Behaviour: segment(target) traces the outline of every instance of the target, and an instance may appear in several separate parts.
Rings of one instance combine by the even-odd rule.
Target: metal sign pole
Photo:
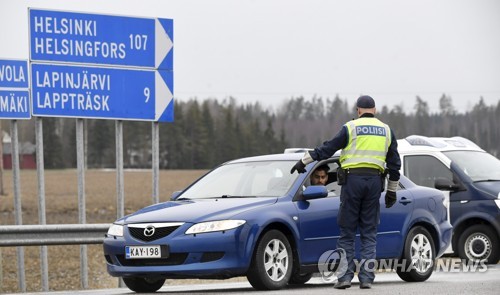
[[[22,225],[22,210],[21,205],[20,182],[20,177],[19,172],[20,168],[19,159],[18,133],[17,120],[11,120],[11,139],[12,149],[11,153],[12,161],[13,181],[14,195],[15,219],[16,225]],[[22,292],[26,292],[25,272],[24,261],[24,247],[17,247],[17,257],[19,282],[19,288]]]
[[[118,120],[115,124],[116,134],[116,178],[117,184],[116,182],[117,188],[117,218],[120,218],[124,216],[124,183],[123,160],[123,121]]]
[[[84,120],[79,118],[80,119],[76,119],[76,133],[77,155],[78,192],[79,224],[86,224],[86,214],[85,191],[85,172],[84,143]],[[87,245],[80,245],[80,267],[82,288],[87,290],[88,286],[88,281],[87,258]]]
[[[123,160],[123,121],[117,120],[119,121],[115,121],[115,127],[116,161],[116,175],[117,197],[117,218],[120,218],[124,216],[124,183]],[[120,278],[118,283],[119,287],[125,287],[123,280]]]
[[[152,192],[153,204],[159,203],[159,122],[153,122],[152,125],[152,163],[153,187]]]
[[[36,160],[38,183],[39,214],[39,224],[44,225],[46,224],[45,192],[44,167],[44,161],[43,154],[44,156],[43,145],[43,123],[42,118],[37,117],[35,120],[36,146]],[[47,246],[41,246],[40,249],[41,264],[42,284],[42,291],[49,291],[48,270],[48,251]]]

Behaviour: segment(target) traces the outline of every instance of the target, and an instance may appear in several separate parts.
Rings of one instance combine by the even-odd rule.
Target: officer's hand
[[[387,190],[385,196],[385,204],[386,208],[388,208],[392,207],[395,203],[397,199],[395,191],[391,191]]]
[[[301,161],[303,160],[299,160],[292,168],[290,172],[292,175],[296,170],[299,173],[304,173],[306,172],[305,168],[305,164]]]

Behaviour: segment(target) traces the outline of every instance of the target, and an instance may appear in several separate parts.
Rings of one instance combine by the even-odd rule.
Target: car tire
[[[305,274],[297,273],[293,273],[290,279],[288,284],[293,285],[299,285],[304,284],[310,280],[312,278],[313,274],[314,273],[303,273]]]
[[[401,265],[396,267],[396,272],[401,279],[408,282],[421,282],[427,280],[431,275],[433,271],[434,261],[436,253],[433,239],[428,230],[421,226],[416,226],[410,230],[406,238],[404,248]]]
[[[159,278],[154,279],[139,277],[123,277],[123,280],[126,286],[131,290],[138,293],[148,293],[155,292],[160,289],[163,285],[165,281],[165,279],[157,279]]]
[[[500,244],[498,236],[490,226],[478,224],[467,228],[460,236],[458,243],[458,253],[460,258],[470,261],[478,261],[476,260],[484,261],[488,264],[494,264],[498,263],[500,256]]]
[[[285,287],[288,283],[292,274],[293,264],[293,253],[289,242],[284,234],[277,230],[271,230],[266,232],[259,241],[253,254],[251,265],[247,274],[247,279],[254,288],[260,290],[277,290]]]

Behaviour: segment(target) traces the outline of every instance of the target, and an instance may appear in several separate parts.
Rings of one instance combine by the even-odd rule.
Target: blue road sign
[[[164,70],[173,70],[173,20],[169,19],[149,18],[139,18],[70,12],[29,9],[30,45],[30,61],[52,61],[70,63],[96,64],[154,68]]]
[[[0,88],[28,88],[28,68],[26,60],[16,60],[0,59]]]
[[[30,107],[29,90],[28,89],[24,90],[0,90],[0,119],[11,119],[15,120],[20,119],[30,119],[31,117]]]
[[[90,118],[169,122],[173,122],[173,72],[160,70],[133,69],[66,65],[56,65],[31,63],[32,101],[32,116]]]
[[[20,60],[0,59],[0,119],[11,119],[15,120],[20,119],[31,119],[31,114],[30,109],[29,82],[28,65],[27,60]]]

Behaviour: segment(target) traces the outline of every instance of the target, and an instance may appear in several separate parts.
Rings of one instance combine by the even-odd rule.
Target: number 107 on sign
[[[137,35],[131,34],[129,35],[130,43],[130,49],[137,50],[147,50],[147,46],[148,36],[146,35]]]

